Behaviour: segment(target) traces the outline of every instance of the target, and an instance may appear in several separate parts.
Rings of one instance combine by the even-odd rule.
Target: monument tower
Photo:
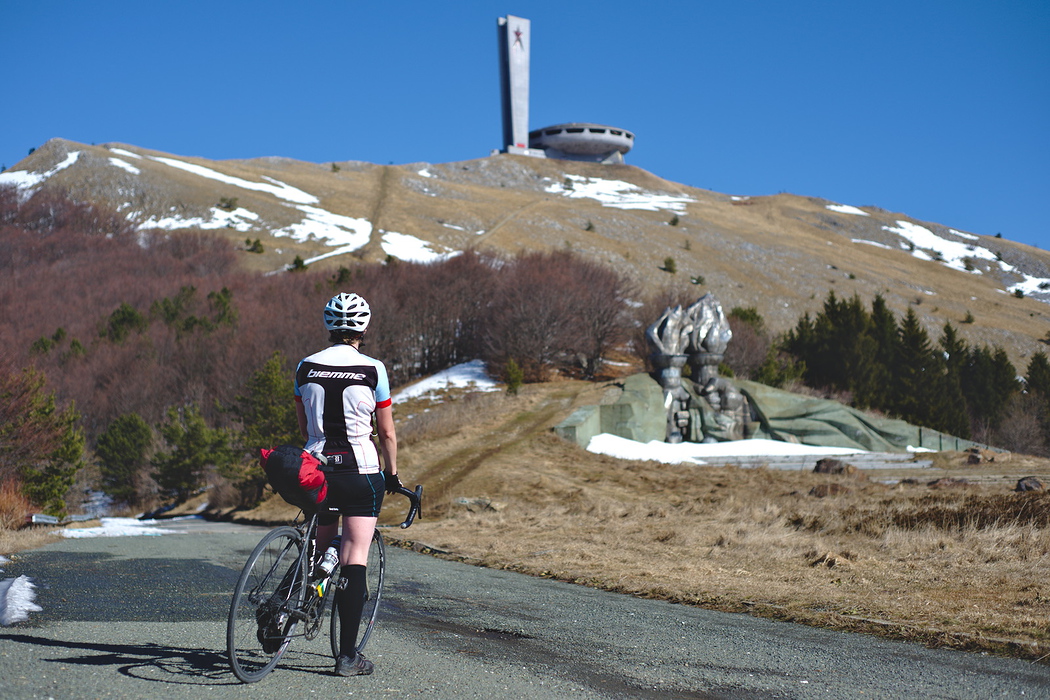
[[[624,163],[623,155],[631,150],[635,139],[633,132],[599,124],[574,122],[556,125],[529,132],[530,41],[531,29],[530,20],[510,15],[497,19],[499,45],[503,146],[497,152],[519,155],[608,163]]]
[[[503,131],[503,152],[517,154],[527,154],[528,144],[530,41],[530,20],[512,15],[498,18],[498,33],[500,53],[500,67]]]

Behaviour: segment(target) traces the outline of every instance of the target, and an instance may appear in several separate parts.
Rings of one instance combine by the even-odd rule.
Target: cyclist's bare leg
[[[343,533],[340,556],[340,563],[344,565],[366,565],[368,560],[368,552],[377,521],[375,517],[347,517],[342,517]],[[318,527],[318,541],[320,542],[322,528]],[[335,535],[333,531],[326,543]]]
[[[343,517],[343,537],[340,556],[342,577],[346,586],[336,593],[336,603],[339,607],[340,629],[339,653],[341,658],[346,657],[354,662],[337,660],[337,673],[344,675],[354,675],[371,673],[372,663],[359,657],[355,647],[367,588],[365,575],[369,549],[377,520],[373,517]]]

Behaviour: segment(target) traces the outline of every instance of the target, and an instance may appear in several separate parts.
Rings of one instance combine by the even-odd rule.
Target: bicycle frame
[[[338,576],[328,577],[317,583],[311,579],[317,555],[315,538],[318,518],[315,514],[300,520],[301,512],[290,526],[279,527],[266,534],[253,551],[243,569],[234,592],[227,627],[227,652],[235,675],[244,682],[255,682],[266,676],[276,665],[294,637],[302,636],[310,640],[317,636]],[[409,513],[399,527],[408,528],[420,513],[422,486],[417,486],[414,491],[402,487],[396,492],[410,499]],[[293,548],[297,550],[294,561],[288,561]],[[368,629],[375,623],[374,611]],[[383,543],[377,529],[375,536]],[[331,624],[335,627],[334,613]],[[377,603],[380,591],[376,591]]]

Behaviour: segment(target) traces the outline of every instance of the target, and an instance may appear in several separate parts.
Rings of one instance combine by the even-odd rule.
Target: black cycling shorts
[[[325,473],[328,486],[326,505],[329,510],[322,510],[319,514],[319,525],[329,525],[335,523],[340,515],[355,517],[378,517],[385,493],[385,479],[383,473],[361,474],[354,471],[332,471]]]

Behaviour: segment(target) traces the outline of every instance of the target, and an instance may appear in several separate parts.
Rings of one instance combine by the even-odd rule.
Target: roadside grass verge
[[[541,429],[509,440],[506,432],[519,405],[507,398],[487,404],[482,415],[458,407],[447,439],[439,428],[427,431],[405,448],[399,467],[406,484],[422,474],[425,486],[440,477],[435,464],[450,470],[471,454],[463,445],[486,446],[484,460],[441,485],[439,503],[425,501],[424,518],[406,532],[389,532],[406,546],[474,564],[552,578],[629,594],[840,629],[863,631],[940,646],[987,651],[1037,659],[1050,653],[1050,494],[1009,492],[1012,477],[982,472],[986,480],[939,490],[927,486],[945,469],[914,470],[918,483],[886,485],[870,479],[735,467],[669,465],[622,460],[591,454]],[[1049,463],[1026,460],[1021,468],[1046,476]],[[431,406],[432,426],[442,425],[441,406]],[[527,409],[537,415],[543,400],[533,399]]]

